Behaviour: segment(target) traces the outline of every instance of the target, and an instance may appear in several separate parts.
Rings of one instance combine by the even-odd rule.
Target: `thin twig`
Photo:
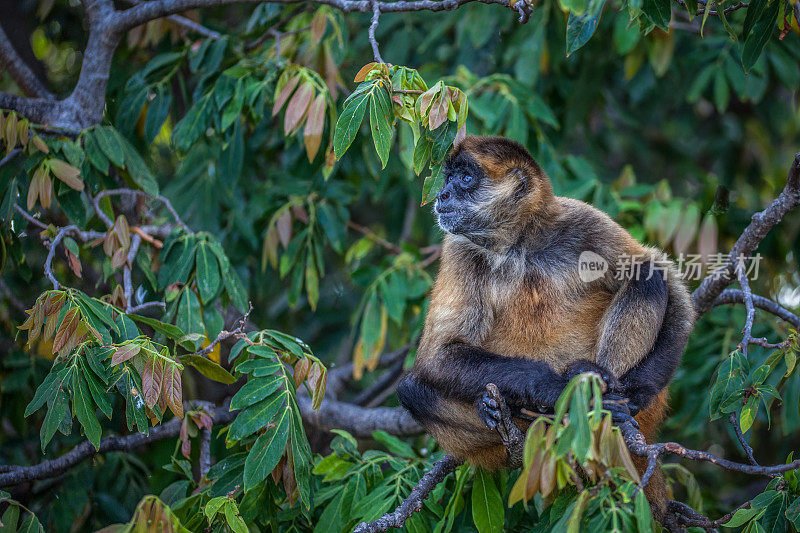
[[[136,306],[130,308],[128,313],[138,313],[151,307],[159,307],[166,310],[166,303],[159,301],[151,301],[149,302],[145,302]]]
[[[126,263],[123,268],[123,289],[126,308],[126,312],[130,313],[132,308],[132,300],[133,292],[131,274],[131,269],[140,245],[142,239],[139,234],[134,234],[131,240],[130,248],[126,258]]]
[[[755,310],[752,293],[746,273],[746,266],[744,256],[737,257],[735,269],[743,294],[746,311],[746,315],[745,324],[743,330],[743,338],[740,345],[744,358],[747,359],[749,345],[752,339],[752,330],[755,314]]]
[[[18,147],[13,149],[5,156],[0,160],[0,168],[1,168],[13,160],[18,155],[23,151]]]
[[[184,223],[168,199],[160,195],[154,197],[142,191],[130,189],[111,189],[102,191],[95,196],[93,203],[95,211],[108,228],[113,227],[113,221],[104,213],[100,207],[100,200],[105,197],[115,195],[130,195],[143,197],[149,199],[160,201],[170,213],[177,224],[183,229],[190,233],[189,229]]]
[[[393,527],[398,528],[402,527],[407,519],[415,512],[421,510],[423,501],[429,496],[430,492],[463,462],[449,455],[445,455],[433,465],[430,471],[423,475],[419,482],[411,491],[409,495],[393,512],[385,514],[377,520],[367,523],[359,523],[352,533],[376,533],[386,531]]]
[[[751,464],[758,465],[758,464],[754,456],[754,452],[752,447],[747,443],[741,430],[737,417],[735,413],[729,413],[729,421],[735,433],[738,440]]]
[[[380,54],[378,44],[375,35],[375,33],[379,24],[379,20],[381,13],[380,7],[378,2],[373,1],[371,4],[372,12],[373,12],[370,25],[368,29],[368,37],[372,48],[374,60],[379,63],[384,63],[384,62]]]
[[[52,283],[54,289],[58,290],[61,286],[53,274],[52,269],[52,263],[57,247],[67,233],[71,231],[79,231],[77,226],[71,225],[60,228],[49,246],[49,251],[44,266],[44,272],[47,277]]]
[[[233,336],[237,336],[244,335],[244,329],[246,324],[253,309],[252,303],[249,303],[249,309],[239,320],[236,327],[230,331],[222,330],[215,339],[210,342],[209,345],[201,350],[194,352],[194,355],[204,356],[212,352],[214,349],[221,341]]]

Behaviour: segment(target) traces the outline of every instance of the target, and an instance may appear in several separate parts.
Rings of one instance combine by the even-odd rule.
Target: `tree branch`
[[[176,14],[191,9],[241,3],[263,3],[263,0],[151,0],[118,13],[114,20],[113,26],[116,32],[123,32],[154,19]],[[372,12],[375,6],[383,13],[390,13],[420,11],[433,11],[454,10],[468,3],[477,2],[488,4],[494,4],[510,7],[509,0],[400,0],[393,2],[387,2],[368,0],[316,0],[308,3],[332,6],[345,12]],[[275,0],[271,3],[287,4],[300,3],[304,0]]]
[[[168,422],[149,429],[148,433],[137,433],[125,436],[110,436],[103,439],[100,443],[100,447],[96,450],[88,440],[83,442],[65,454],[55,459],[45,461],[33,466],[12,466],[0,474],[0,487],[17,485],[25,482],[55,477],[81,462],[98,454],[116,451],[129,451],[142,445],[177,436],[183,419],[174,418]],[[186,410],[201,407],[207,408],[213,415],[213,419],[215,424],[226,424],[234,418],[235,413],[230,411],[227,402],[217,408],[208,402],[197,401],[186,404]]]
[[[27,96],[39,98],[52,99],[53,96],[19,55],[1,25],[0,27],[0,66],[4,67],[17,84]]]
[[[373,13],[368,31],[368,37],[372,48],[374,60],[378,63],[384,63],[379,51],[379,47],[375,35],[375,33],[379,24],[379,20],[381,13],[381,9],[377,2],[372,1],[372,9]]]
[[[752,295],[752,302],[755,307],[766,311],[780,318],[800,330],[800,318],[781,306],[777,303],[764,297],[756,295]],[[745,296],[743,291],[734,289],[725,289],[714,301],[713,306],[717,306],[737,303],[741,304],[745,303]]]
[[[786,186],[776,199],[764,210],[753,215],[750,224],[746,227],[737,241],[731,249],[728,263],[718,269],[703,280],[698,288],[693,291],[692,300],[698,315],[703,314],[713,307],[717,298],[728,285],[733,281],[734,267],[733,261],[740,256],[750,257],[771,229],[781,221],[785,215],[800,204],[800,152],[795,157],[789,170]]]
[[[353,533],[375,533],[387,531],[391,528],[400,528],[413,513],[421,510],[423,502],[437,485],[464,462],[449,455],[445,455],[433,465],[430,471],[423,475],[416,487],[412,489],[409,495],[393,512],[385,514],[380,518],[372,522],[358,524]]]

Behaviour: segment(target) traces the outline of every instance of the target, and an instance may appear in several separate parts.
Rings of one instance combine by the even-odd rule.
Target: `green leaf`
[[[236,378],[221,366],[217,363],[203,356],[195,354],[187,354],[180,357],[181,362],[189,365],[195,368],[204,376],[215,381],[226,384],[235,384]]]
[[[176,319],[176,325],[188,335],[195,334],[201,335],[205,338],[205,330],[201,315],[201,308],[200,303],[195,293],[187,287],[183,289],[183,294],[179,304]],[[196,350],[199,345],[199,341],[190,341]]]
[[[233,441],[238,441],[260,430],[269,424],[278,412],[282,410],[285,412],[287,392],[283,391],[266,398],[245,409],[238,414],[231,426],[228,434],[228,438]]]
[[[266,398],[276,391],[283,381],[279,379],[257,379],[251,378],[245,384],[232,398],[230,406],[231,410],[246,408]]]
[[[87,383],[82,374],[77,371],[74,375],[72,383],[73,389],[73,411],[83,428],[87,438],[98,451],[99,448],[102,429],[95,415],[95,405]]]
[[[121,136],[115,129],[108,126],[97,126],[91,130],[91,134],[106,157],[117,167],[123,167],[125,160],[125,155],[123,142]]]
[[[568,56],[580,48],[587,43],[594,33],[599,22],[605,0],[593,0],[587,12],[580,16],[570,13],[567,24],[566,35],[566,55]]]
[[[369,80],[361,83],[350,97],[345,101],[343,110],[336,123],[334,134],[334,152],[337,158],[341,158],[352,143],[359,129],[369,102],[372,87],[377,84],[377,80]]]
[[[392,101],[388,92],[384,87],[380,86],[373,91],[370,100],[369,110],[370,128],[375,147],[382,164],[382,168],[385,168],[387,163],[391,146],[393,131],[392,125],[393,121]]]
[[[40,432],[41,449],[44,454],[47,445],[55,434],[68,412],[68,404],[69,400],[67,394],[59,387],[51,403],[49,404],[47,413],[41,427]]]
[[[669,25],[671,17],[671,8],[669,0],[644,0],[642,8],[646,16],[657,26],[666,32],[669,32]]]
[[[752,425],[757,413],[759,396],[752,396],[742,409],[740,416],[740,426],[742,433],[746,433]]]
[[[379,430],[372,433],[373,438],[379,442],[383,443],[390,452],[396,455],[410,459],[414,459],[417,457],[410,445],[396,437],[382,430]]]
[[[724,524],[727,528],[739,527],[750,521],[754,517],[762,513],[763,509],[751,509],[739,509],[728,522]]]
[[[473,521],[479,533],[498,533],[503,530],[504,516],[504,507],[502,497],[490,473],[482,469],[478,469],[475,474],[473,481],[472,496],[472,511]]]
[[[275,421],[275,427],[271,428],[264,434],[258,437],[252,447],[245,464],[244,475],[244,487],[245,491],[249,490],[265,479],[275,467],[283,454],[289,435],[290,415],[288,410],[283,410]]]
[[[745,72],[749,72],[755,64],[774,31],[779,9],[781,2],[776,0],[763,10],[755,24],[753,25],[752,32],[745,41],[742,51],[742,62]]]
[[[742,29],[741,39],[743,42],[747,40],[755,24],[761,17],[764,11],[767,6],[768,0],[752,0],[748,5]]]
[[[216,257],[205,242],[200,242],[197,247],[196,258],[196,263],[197,275],[196,280],[201,300],[206,304],[213,298],[220,286],[221,280],[218,262]]]
[[[172,101],[172,94],[167,90],[163,88],[156,93],[156,97],[150,102],[144,128],[145,138],[148,144],[153,142],[160,131],[167,117]]]
[[[143,323],[153,328],[157,332],[162,334],[171,339],[176,341],[186,336],[186,333],[179,327],[175,325],[162,322],[156,319],[135,314],[129,314],[128,317],[138,322]]]

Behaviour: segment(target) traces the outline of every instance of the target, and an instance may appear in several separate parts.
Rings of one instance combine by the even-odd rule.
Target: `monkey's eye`
[[[461,177],[463,183],[468,183],[472,181],[472,177],[469,175],[465,175]]]
[[[447,176],[445,179],[445,184],[446,184],[450,183],[453,179],[453,176]]]

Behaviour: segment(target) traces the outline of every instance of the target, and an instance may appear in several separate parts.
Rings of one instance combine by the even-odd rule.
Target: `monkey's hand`
[[[475,402],[478,414],[481,419],[488,428],[497,431],[503,444],[507,448],[509,455],[508,461],[510,468],[517,468],[521,466],[521,462],[524,443],[524,436],[518,426],[514,423],[511,411],[502,397],[497,386],[492,383],[487,383],[485,392]]]
[[[593,373],[599,376],[605,384],[605,390],[602,392],[617,392],[622,389],[619,381],[614,374],[602,366],[587,360],[580,360],[573,363],[566,371],[563,375],[568,382],[577,375],[584,373]]]
[[[606,386],[603,392],[603,407],[611,412],[613,422],[618,425],[624,423],[629,422],[637,428],[639,427],[638,422],[632,417],[638,413],[638,408],[629,401],[631,400],[623,394],[623,387],[617,378],[609,371],[603,367],[593,362],[586,360],[581,360],[572,364],[564,374],[564,377],[570,381],[573,377],[582,373],[591,373],[598,374]]]
[[[616,425],[627,423],[631,423],[637,430],[640,426],[633,416],[638,412],[637,408],[629,403],[629,399],[621,394],[611,392],[603,395],[603,408],[611,412],[612,422]]]

